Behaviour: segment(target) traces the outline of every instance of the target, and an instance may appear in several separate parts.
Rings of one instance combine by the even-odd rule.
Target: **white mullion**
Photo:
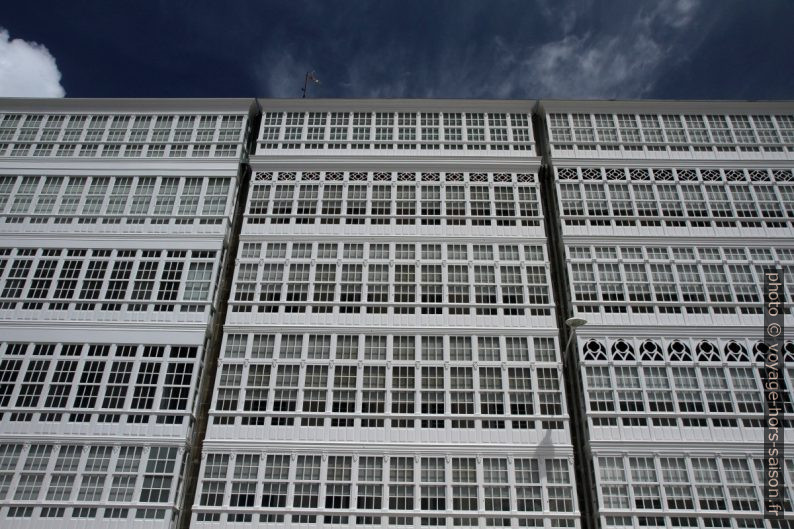
[[[506,305],[503,295],[503,285],[501,277],[501,262],[498,253],[498,247],[494,248],[495,245],[489,245],[487,246],[491,247],[495,257],[490,263],[494,271],[494,283],[497,296],[497,306],[496,310],[502,312],[503,318]],[[501,338],[500,340],[500,348],[501,346]]]
[[[64,413],[71,414],[75,412],[75,401],[80,384],[81,376],[87,362],[88,362],[87,355],[88,344],[81,344],[82,348],[79,355],[75,358],[76,366],[72,380],[72,385],[66,400],[66,405],[63,407]]]
[[[125,394],[122,413],[125,415],[128,421],[132,415],[133,410],[132,405],[137,385],[138,378],[143,357],[143,345],[138,345],[136,348],[136,354],[132,359],[133,365],[130,374],[128,391]]]
[[[120,446],[113,446],[111,452],[107,468],[105,472],[105,483],[99,500],[101,505],[105,506],[109,506],[109,493],[113,486],[114,470],[116,467],[120,450]]]
[[[23,285],[20,291],[20,295],[17,300],[17,302],[29,302],[29,291],[35,278],[36,273],[38,268],[41,263],[43,256],[43,248],[36,248],[35,253],[31,256],[21,256],[24,258],[29,257],[31,260],[31,264],[25,277]]]
[[[342,189],[341,206],[341,212],[340,225],[350,225],[348,214],[348,196],[350,185],[350,172],[345,171],[344,176],[344,181],[339,185]]]
[[[183,265],[181,274],[178,280],[178,288],[176,298],[173,302],[176,310],[176,305],[182,307],[186,306],[184,296],[187,282],[191,266],[197,262],[192,255],[193,251],[191,249],[191,257],[186,256],[182,258]],[[188,251],[185,251],[186,254]]]
[[[14,176],[14,182],[11,187],[7,200],[3,208],[0,209],[0,213],[6,213],[6,214],[11,212],[11,208],[16,199],[17,194],[22,182],[25,177],[23,176]]]
[[[205,216],[204,207],[206,199],[209,186],[209,177],[204,176],[200,178],[200,191],[197,204],[194,216],[201,217]]]
[[[163,357],[156,363],[158,371],[155,380],[155,391],[150,410],[150,417],[158,417],[157,411],[162,409],[161,403],[162,399],[165,381],[167,374],[167,370],[168,360],[165,356],[165,351],[163,351]],[[148,420],[146,424],[150,424]],[[154,422],[156,423],[156,418]]]
[[[44,390],[50,388],[54,374],[57,368],[58,360],[60,359],[60,355],[54,355],[49,359],[50,364],[48,367],[46,372],[41,394],[39,396],[39,403],[38,408],[42,408],[45,407],[47,395]],[[36,414],[40,417],[41,412],[37,410]]]
[[[163,176],[154,176],[154,184],[152,188],[152,192],[150,201],[147,210],[143,215],[149,218],[147,223],[151,223],[151,218],[154,214],[155,208],[157,203],[157,199],[162,185],[163,180]],[[170,150],[171,145],[167,146]]]
[[[397,221],[397,191],[398,187],[396,178],[396,173],[390,171],[390,179],[386,185],[390,188],[390,205],[387,226],[396,225]]]
[[[32,194],[31,199],[25,212],[20,212],[20,216],[24,216],[33,215],[40,198],[43,187],[47,177],[45,176],[39,176],[38,181]]]
[[[66,176],[55,177],[60,178],[61,182],[59,187],[56,193],[55,200],[52,205],[51,209],[49,213],[50,216],[55,216],[59,210],[64,194],[68,179],[72,177]]]
[[[92,184],[93,176],[86,176],[82,189],[78,197],[74,212],[69,215],[75,218],[83,213],[88,193]],[[68,176],[67,187],[72,179],[77,179],[82,177]],[[79,219],[71,218],[70,224]],[[59,198],[59,212],[60,210],[61,201]]]
[[[323,124],[323,135],[320,141],[322,148],[327,149],[331,139],[330,128],[331,130],[331,112],[323,112],[324,117],[325,116]]]
[[[369,259],[364,259],[361,264],[362,268],[361,293],[361,304],[365,306],[369,306],[368,296],[369,290]]]
[[[476,296],[475,277],[473,261],[473,245],[468,243],[464,245],[467,249],[467,261],[466,266],[467,266],[469,298],[470,304],[469,309],[472,309],[471,305],[477,305]],[[477,348],[475,344],[472,350],[473,354]],[[479,308],[480,307],[475,307],[475,316]],[[469,310],[469,316],[471,315],[471,311]],[[476,345],[477,341],[478,340],[474,340]]]
[[[414,309],[414,314],[421,315],[422,299],[422,275],[423,267],[427,264],[422,262],[419,256],[421,255],[421,245],[411,244],[414,248],[414,252],[415,258],[412,263],[414,267],[415,282],[414,287],[414,292],[415,300],[413,305]],[[417,245],[420,248],[417,250]]]
[[[107,208],[112,194],[115,188],[115,182],[117,177],[111,175],[108,179],[108,183],[101,203],[98,212],[92,213],[98,222],[102,219],[95,217],[105,217],[107,214]]]
[[[181,176],[183,177],[178,177],[177,188],[176,193],[174,196],[174,203],[172,207],[172,215],[176,217],[180,216],[181,200],[184,194],[184,190],[186,182],[189,177]]]
[[[354,118],[354,112],[344,112],[347,116],[347,126],[346,145],[345,149],[349,149],[352,150],[353,140],[353,132],[354,126],[353,128]]]
[[[700,500],[699,496],[698,487],[700,484],[695,478],[694,467],[692,463],[692,459],[693,455],[685,452],[682,456],[684,460],[690,480],[691,485],[690,491],[692,494],[693,504],[694,510],[699,510]]]
[[[108,301],[106,297],[113,270],[118,262],[118,249],[110,249],[111,255],[103,258],[108,263],[101,283],[98,297],[93,301],[96,303],[104,302]]]
[[[683,419],[683,412],[682,414],[678,396],[678,392],[680,388],[678,388],[678,383],[673,374],[673,366],[669,365],[667,360],[664,366],[664,372],[666,373],[668,381],[674,382],[668,386],[670,391],[674,407],[674,411],[676,423],[678,425],[680,419]],[[668,353],[663,352],[666,359]]]
[[[60,256],[53,256],[56,260],[56,265],[50,280],[50,285],[45,296],[44,297],[42,302],[47,304],[55,300],[54,296],[63,266],[67,258],[67,250],[62,248]]]
[[[24,382],[24,377],[16,379],[18,383],[14,384],[11,395],[9,399],[9,405],[15,409],[19,409],[16,403],[18,401],[22,386]],[[27,374],[28,369],[31,362],[33,344],[27,344],[27,350],[24,355],[19,372],[21,374]]]
[[[365,205],[363,225],[371,225],[373,218],[372,210],[373,194],[373,185],[374,173],[370,172],[368,175],[368,180],[366,184],[365,191]],[[370,145],[374,145],[374,141],[372,141]],[[372,137],[374,138],[374,134]],[[374,124],[374,117],[373,122]]]

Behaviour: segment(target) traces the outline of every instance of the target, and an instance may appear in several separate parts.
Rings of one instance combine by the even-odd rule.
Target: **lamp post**
[[[587,320],[581,318],[573,317],[569,318],[565,321],[565,325],[571,329],[571,331],[567,342],[564,351],[563,350],[564,355],[563,359],[564,365],[567,365],[568,351],[569,348],[573,339],[576,334],[576,329],[582,326],[587,324]]]

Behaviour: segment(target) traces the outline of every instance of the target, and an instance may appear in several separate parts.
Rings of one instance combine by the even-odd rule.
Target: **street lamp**
[[[567,359],[568,354],[568,350],[570,346],[572,340],[576,334],[576,329],[587,324],[587,320],[581,318],[573,317],[567,319],[565,323],[571,330],[570,335],[566,344],[564,351],[564,358]]]

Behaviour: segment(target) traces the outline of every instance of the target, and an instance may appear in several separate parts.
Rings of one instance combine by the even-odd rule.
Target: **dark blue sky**
[[[728,0],[480,1],[370,1],[204,2],[200,1],[64,2],[8,1],[0,15],[0,26],[14,39],[40,43],[54,56],[67,97],[299,97],[305,71],[315,69],[322,83],[310,91],[312,97],[618,98],[755,99],[794,99],[794,2],[787,0]]]

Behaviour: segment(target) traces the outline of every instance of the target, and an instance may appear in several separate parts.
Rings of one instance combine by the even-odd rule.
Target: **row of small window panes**
[[[575,512],[570,464],[567,459],[440,457],[363,456],[355,458],[341,455],[294,455],[291,462],[288,454],[235,454],[233,461],[228,454],[210,453],[206,455],[196,509],[199,513],[199,521],[213,520],[214,513],[201,513],[201,507],[219,507],[280,509],[343,510],[357,509],[373,516],[387,511],[464,511]],[[347,523],[348,514],[334,515],[333,523]],[[314,512],[308,516],[317,521],[322,512]]]
[[[155,311],[174,311],[177,306],[182,312],[203,312],[211,294],[218,252],[203,250],[136,250],[36,248],[0,248],[0,309],[21,308],[35,310],[47,309],[54,310],[115,310],[146,311],[153,307]]]
[[[683,181],[722,182],[794,182],[794,171],[787,169],[749,169],[681,168],[609,168],[587,167],[556,167],[557,180],[612,181]]]
[[[214,512],[200,512],[197,516],[196,527],[203,527],[207,524],[214,524],[223,520],[232,523],[246,523],[257,522],[267,527],[277,526],[282,527],[284,523],[305,524],[316,524],[318,520],[344,526],[351,524],[355,527],[389,527],[409,529],[435,527],[512,527],[514,522],[518,527],[549,528],[575,528],[580,527],[578,514],[562,515],[552,518],[542,515],[533,515],[523,511],[518,517],[514,513],[507,517],[501,516],[479,516],[468,514],[453,517],[435,516],[385,516],[368,514],[352,516],[342,515],[333,515],[319,516],[315,514],[258,514],[250,513],[238,514]],[[194,507],[193,511],[200,511],[202,507]]]
[[[100,115],[48,114],[1,114],[0,119],[0,141],[37,142],[173,142],[241,142],[245,121],[245,115],[126,115],[110,114]]]
[[[545,262],[544,245],[488,244],[427,244],[403,243],[275,243],[243,242],[240,254],[240,259],[284,259],[288,257],[295,259],[338,259],[342,246],[341,257],[345,259],[360,259],[379,260],[383,259],[412,260],[433,260],[520,261]]]
[[[157,217],[149,220],[154,224],[165,223],[193,223],[195,216],[221,216],[226,213],[230,202],[229,190],[232,183],[230,179],[217,177],[96,176],[0,176],[0,221],[10,222],[14,219],[20,220],[26,215],[35,215],[28,221],[34,223],[52,221],[47,215],[59,215],[55,223],[71,223],[79,216],[78,223],[141,223],[145,220],[139,217]]]
[[[513,182],[524,183],[536,181],[536,175],[532,173],[506,173],[430,172],[387,172],[307,171],[269,172],[257,171],[254,178],[254,182],[288,181],[365,182],[462,182],[509,183]]]
[[[571,261],[596,259],[600,261],[620,260],[625,261],[668,261],[672,260],[676,262],[708,261],[725,262],[794,262],[794,248],[770,247],[734,247],[724,246],[720,247],[710,246],[688,247],[675,246],[671,247],[661,246],[592,246],[566,245],[566,256]]]
[[[599,503],[602,509],[642,511],[714,511],[744,513],[757,513],[761,511],[761,500],[764,496],[764,461],[749,454],[712,454],[700,456],[696,455],[672,454],[664,455],[603,456],[595,458],[598,478]],[[788,483],[794,475],[794,461],[785,459]],[[785,487],[786,512],[792,512],[790,491]]]
[[[117,143],[107,143],[103,144],[95,143],[0,143],[0,157],[6,156],[13,157],[46,157],[123,158],[203,158],[209,157],[218,158],[238,158],[242,146],[236,143],[224,144],[194,143],[196,144],[132,143],[125,144]]]
[[[440,225],[444,214],[447,225],[465,225],[467,221],[473,225],[516,225],[516,219],[521,218],[523,225],[540,226],[541,209],[537,189],[533,186],[515,186],[499,185],[492,188],[485,185],[452,185],[378,184],[370,186],[363,184],[280,184],[271,186],[255,186],[250,195],[246,219],[247,223],[296,224],[361,224],[409,224]]]
[[[0,420],[13,421],[127,423],[182,424],[184,418],[180,415],[120,413],[132,411],[153,410],[187,412],[189,396],[193,387],[197,347],[138,345],[28,343],[4,343],[0,355]],[[108,372],[107,381],[103,383],[103,375]],[[193,361],[178,361],[191,357]],[[98,411],[110,412],[97,415]]]
[[[597,415],[627,415],[642,422],[631,425],[645,425],[648,419],[658,414],[674,418],[679,414],[686,418],[704,418],[729,420],[715,425],[737,427],[736,419],[740,417],[759,419],[764,412],[764,372],[761,366],[748,367],[696,366],[665,366],[595,365],[589,364],[584,367],[586,378],[586,399],[589,411]],[[789,386],[783,373],[779,377],[781,406],[787,414],[794,412]],[[794,372],[790,367],[786,375],[791,376]]]
[[[600,300],[606,302],[655,303],[718,303],[747,304],[760,303],[764,299],[763,289],[766,267],[760,264],[748,264],[660,263],[597,263],[578,262],[569,264],[575,301],[583,302]],[[780,293],[782,299],[794,299],[794,286],[786,284],[786,289]],[[794,265],[782,265],[785,279],[794,278]]]
[[[748,340],[721,340],[723,344],[722,348],[713,340],[679,338],[673,339],[628,339],[619,338],[607,346],[604,340],[588,339],[581,347],[582,361],[659,362],[764,362],[769,351],[769,347],[764,342]],[[794,362],[794,343],[786,341],[784,348],[785,360]]]
[[[651,305],[643,304],[624,304],[611,302],[596,305],[576,303],[576,312],[583,314],[588,313],[609,315],[616,314],[634,314],[643,316],[651,314],[667,317],[671,315],[704,315],[708,314],[737,316],[754,315],[762,315],[763,311],[760,306],[750,305],[717,305],[706,307],[694,305],[672,305],[664,304]],[[782,312],[794,315],[794,308],[787,305]]]
[[[705,516],[701,515],[695,516],[691,515],[677,516],[601,516],[604,528],[615,529],[656,528],[665,529],[669,528],[698,529],[791,529],[793,525],[790,520],[766,521],[762,517],[746,518],[720,517],[711,515]]]
[[[421,428],[476,428],[475,419],[481,419],[483,429],[505,429],[506,417],[512,429],[535,429],[535,418],[544,420],[540,426],[545,429],[563,429],[564,414],[560,382],[560,371],[558,367],[542,368],[459,367],[427,366],[418,369],[413,366],[380,366],[330,365],[270,364],[224,364],[219,374],[215,402],[211,412],[214,424],[265,425],[267,416],[271,416],[270,426],[293,426],[300,415],[300,426],[322,427],[330,415],[332,427],[385,427],[385,419],[390,419],[390,427],[415,428],[415,418],[421,418]],[[445,371],[449,372],[449,380],[445,381]]]
[[[737,144],[744,150],[758,150],[760,145],[766,150],[781,151],[784,144],[790,149],[794,144],[794,115],[704,115],[608,114],[566,114],[554,113],[549,115],[548,124],[553,144],[573,142],[587,144],[599,143],[606,144],[660,144],[667,143],[684,151],[695,150],[712,150],[714,145],[733,152]]]
[[[361,264],[341,262],[327,264],[293,261],[289,263],[239,263],[231,300],[234,312],[252,312],[255,306],[258,312],[301,312],[332,313],[336,307],[340,313],[387,313],[390,307],[395,313],[415,314],[418,307],[423,314],[471,314],[496,315],[498,311],[506,315],[525,315],[527,307],[532,315],[550,315],[550,281],[546,265],[518,264],[514,265],[422,264]]]
[[[310,149],[346,149],[350,141],[352,149],[389,149],[393,148],[414,149],[419,145],[424,149],[436,150],[443,149],[461,150],[466,143],[469,150],[485,150],[487,145],[493,150],[508,150],[513,143],[512,150],[531,150],[532,143],[531,117],[527,114],[510,114],[509,125],[507,113],[424,113],[310,112],[267,112],[263,114],[260,144],[263,148],[299,148],[303,146]]]
[[[5,514],[7,518],[30,518],[36,514],[41,518],[64,518],[65,504],[77,502],[86,506],[66,509],[75,518],[98,518],[98,507],[104,507],[104,518],[126,518],[135,511],[135,518],[159,517],[154,509],[129,509],[129,504],[142,503],[161,508],[164,518],[166,509],[174,504],[175,488],[181,468],[179,448],[166,446],[118,446],[67,444],[0,444],[0,500],[20,501],[21,505],[9,507]],[[116,515],[107,515],[116,510]]]
[[[226,359],[297,359],[320,360],[334,359],[341,360],[437,361],[468,362],[474,361],[487,362],[557,362],[557,350],[554,337],[494,336],[380,335],[294,334],[250,334],[226,333],[222,357]]]
[[[563,216],[583,217],[587,219],[566,219],[567,224],[583,224],[585,220],[591,225],[633,225],[637,220],[644,225],[661,225],[662,221],[671,226],[708,226],[761,225],[760,219],[769,219],[764,224],[771,227],[783,227],[787,225],[786,218],[794,219],[794,185],[753,184],[709,184],[705,183],[683,184],[640,184],[639,183],[559,183],[560,204]]]

